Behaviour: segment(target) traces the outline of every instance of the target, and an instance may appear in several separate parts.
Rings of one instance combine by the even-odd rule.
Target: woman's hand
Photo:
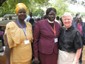
[[[32,63],[36,64],[40,64],[38,63],[40,62],[38,58],[34,58],[32,62]]]
[[[79,61],[78,60],[74,60],[72,64],[79,64]]]

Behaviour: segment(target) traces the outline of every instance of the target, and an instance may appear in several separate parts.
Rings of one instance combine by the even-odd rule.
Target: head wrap
[[[21,9],[25,9],[27,13],[27,8],[25,4],[21,3],[18,3],[16,6],[15,11],[17,15],[19,13],[17,12]]]

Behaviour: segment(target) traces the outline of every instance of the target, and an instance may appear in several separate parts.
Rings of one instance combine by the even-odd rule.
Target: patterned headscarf
[[[17,15],[19,13],[17,12],[21,9],[25,9],[27,13],[27,8],[25,4],[23,3],[18,3],[16,6],[15,11]]]

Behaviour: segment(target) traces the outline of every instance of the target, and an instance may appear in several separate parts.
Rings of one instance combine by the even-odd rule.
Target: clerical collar
[[[54,21],[50,21],[48,18],[48,22],[50,23],[54,23]]]
[[[63,26],[66,31],[74,29],[73,28],[73,26],[71,26],[68,28],[67,28],[64,26]]]

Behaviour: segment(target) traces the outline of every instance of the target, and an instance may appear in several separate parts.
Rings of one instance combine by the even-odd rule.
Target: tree
[[[27,5],[29,12],[32,11],[30,12],[34,12],[38,9],[40,9],[40,6],[46,5],[44,4],[48,2],[48,0],[6,0],[2,5],[0,8],[0,15],[2,16],[7,13],[15,13],[15,8],[16,4],[22,2]]]
[[[7,0],[0,0],[0,7],[5,1]]]
[[[67,7],[68,7],[64,0],[56,0],[54,5],[53,3],[52,5],[57,11],[57,15],[60,16],[65,12],[68,11]]]
[[[15,7],[17,3],[24,2],[22,3],[26,4],[27,8],[28,6],[29,13],[31,11],[34,15],[37,9],[38,10],[39,10],[43,8],[43,7],[47,9],[47,8],[52,6],[52,7],[56,8],[57,12],[58,11],[57,15],[60,16],[66,11],[67,11],[67,4],[66,6],[65,1],[68,1],[66,0],[55,0],[55,3],[49,3],[49,0],[6,0],[2,5],[0,8],[0,15],[3,16],[4,14],[11,13],[15,13]],[[38,15],[37,13],[36,15]],[[42,14],[41,15],[42,17]]]
[[[33,1],[39,4],[43,4],[42,5],[50,0],[35,0]]]
[[[39,16],[39,17],[44,15],[44,11],[42,9],[38,9],[34,12],[34,16]]]

